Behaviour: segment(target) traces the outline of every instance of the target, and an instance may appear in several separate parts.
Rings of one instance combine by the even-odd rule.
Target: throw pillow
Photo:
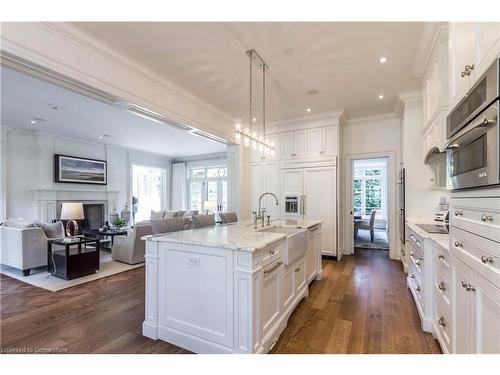
[[[65,237],[64,228],[62,221],[59,221],[54,223],[48,224],[47,223],[35,222],[35,226],[42,228],[47,238],[60,238]]]
[[[177,211],[173,210],[167,210],[166,209],[164,218],[172,218],[176,216]]]
[[[151,210],[151,220],[163,219],[165,214],[165,211],[163,210],[158,211]]]

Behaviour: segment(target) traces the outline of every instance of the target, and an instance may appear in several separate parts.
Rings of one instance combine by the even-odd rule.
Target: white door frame
[[[397,248],[397,242],[396,233],[397,235],[396,204],[396,157],[395,152],[385,152],[345,155],[345,173],[344,213],[342,213],[342,218],[347,225],[344,225],[344,255],[353,254],[354,246],[354,242],[353,235],[354,231],[353,210],[353,195],[352,182],[353,176],[354,160],[384,158],[388,158],[387,175],[388,203],[387,201],[388,213],[389,235],[389,255],[390,259],[399,259],[399,252]]]

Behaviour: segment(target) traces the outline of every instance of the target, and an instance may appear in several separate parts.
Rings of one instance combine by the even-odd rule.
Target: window
[[[381,168],[354,168],[353,193],[353,200],[354,214],[364,216],[370,216],[373,210],[377,210],[376,214],[376,218],[385,218],[385,207],[383,185],[384,185],[385,171]]]
[[[223,166],[217,167],[209,167],[194,167],[189,170],[188,177],[189,175],[188,186],[189,191],[188,195],[189,199],[188,205],[190,210],[197,210],[201,213],[211,205],[217,208],[215,210],[209,209],[212,213],[227,212],[227,167]]]
[[[166,170],[162,168],[139,165],[132,165],[132,187],[133,195],[137,200],[136,208],[132,206],[133,210],[137,209],[134,216],[136,222],[150,219],[151,210],[159,211],[165,208],[166,180]]]

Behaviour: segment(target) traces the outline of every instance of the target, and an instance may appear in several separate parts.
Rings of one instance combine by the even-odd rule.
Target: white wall
[[[398,199],[398,191],[396,181],[397,172],[401,161],[401,121],[394,113],[349,120],[342,126],[341,140],[343,149],[344,168],[342,168],[342,186],[344,187],[342,212],[338,215],[342,222],[344,251],[348,254],[352,237],[350,221],[352,219],[350,215],[351,204],[350,199],[351,186],[350,169],[350,160],[360,155],[367,157],[382,157],[390,154],[394,160],[388,171],[389,205],[389,216],[391,252],[391,258],[398,258],[399,250],[395,248],[397,243],[398,223],[395,215]]]
[[[19,129],[5,129],[2,133],[2,159],[0,164],[5,166],[5,195],[5,213],[3,219],[11,217],[21,217],[27,220],[34,219],[33,195],[31,189],[51,189],[55,188],[66,189],[81,189],[119,191],[119,197],[117,211],[121,210],[127,201],[130,205],[131,188],[130,183],[131,163],[138,163],[165,167],[168,171],[167,178],[167,186],[170,186],[170,169],[171,159],[165,156],[124,149],[119,147],[81,141],[53,135]],[[106,160],[108,164],[108,185],[97,185],[54,183],[53,154],[61,154]],[[166,203],[168,208],[170,190],[168,188]]]

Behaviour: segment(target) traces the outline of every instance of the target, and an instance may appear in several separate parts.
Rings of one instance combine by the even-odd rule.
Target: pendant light
[[[275,150],[275,146],[274,142],[270,142],[266,137],[265,129],[266,123],[266,73],[269,68],[256,51],[253,49],[246,52],[246,53],[249,58],[249,77],[250,81],[249,92],[249,115],[248,126],[243,123],[242,119],[235,119],[235,137],[236,143],[240,144],[242,141],[245,148],[249,148],[262,154],[274,154]],[[253,124],[258,120],[254,117],[253,106],[253,65],[257,63],[262,73],[262,133],[258,134],[253,128]]]

